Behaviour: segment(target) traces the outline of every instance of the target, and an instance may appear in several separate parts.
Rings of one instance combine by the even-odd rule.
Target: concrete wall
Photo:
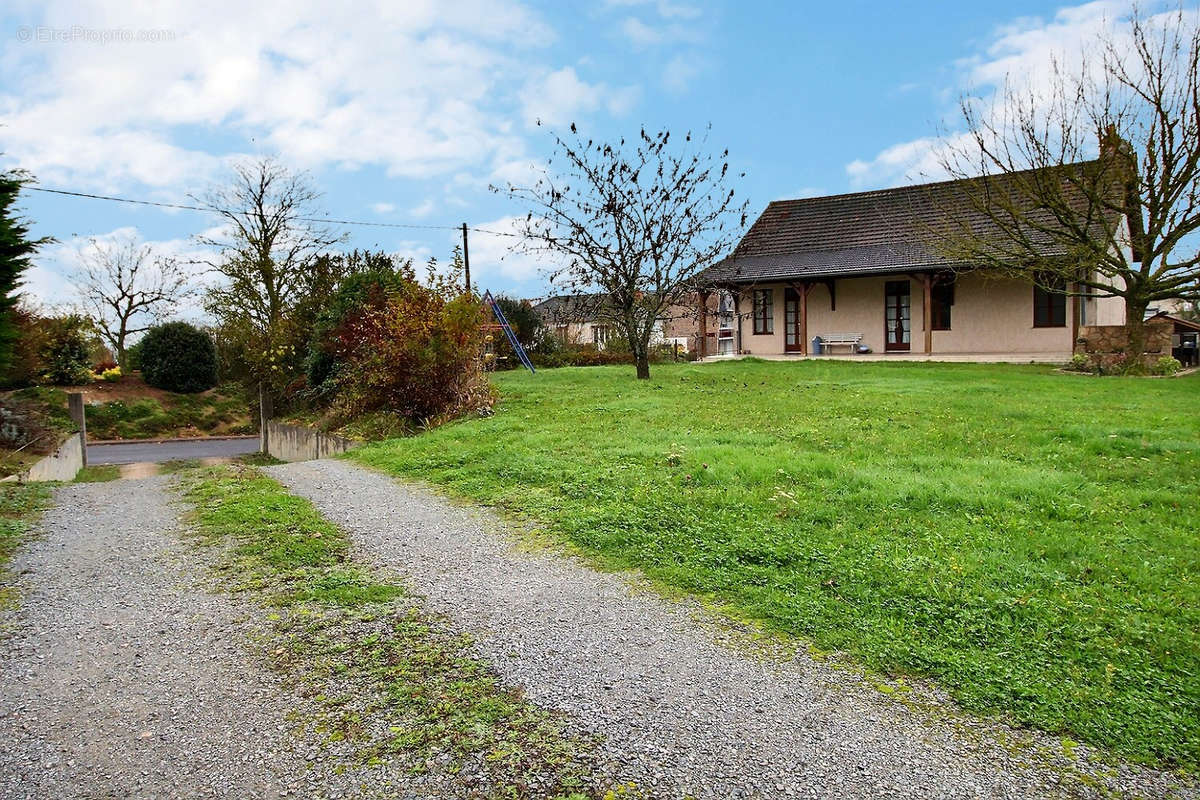
[[[82,432],[70,436],[53,452],[32,465],[28,470],[4,480],[15,480],[22,482],[73,481],[84,465],[85,447]]]
[[[338,436],[324,433],[307,428],[273,421],[267,423],[268,452],[273,457],[288,462],[312,460],[329,457],[346,452],[358,446],[357,442]]]
[[[950,330],[932,332],[932,353],[1026,354],[1055,353],[1068,357],[1073,348],[1068,298],[1068,325],[1056,328],[1035,328],[1033,324],[1033,289],[1030,284],[1012,279],[989,279],[979,274],[963,274],[956,282]],[[861,333],[865,344],[877,353],[885,352],[885,283],[890,280],[909,280],[911,295],[911,353],[923,353],[923,285],[906,274],[865,278],[841,279],[836,282],[836,310],[831,309],[829,289],[823,284],[815,284],[808,294],[807,340],[824,333]],[[752,299],[748,289],[743,295],[739,306],[746,316],[742,322],[742,350],[754,354],[778,354],[784,352],[785,283],[759,286],[774,291],[774,334],[753,335]]]

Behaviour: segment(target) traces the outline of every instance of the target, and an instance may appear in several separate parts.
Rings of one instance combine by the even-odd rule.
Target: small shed
[[[1191,320],[1161,311],[1150,319],[1164,319],[1174,323],[1171,345],[1172,356],[1179,360],[1184,367],[1191,367],[1200,366],[1200,321]]]

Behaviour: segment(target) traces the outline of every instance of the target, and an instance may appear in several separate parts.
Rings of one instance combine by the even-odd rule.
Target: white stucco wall
[[[1070,299],[1068,303],[1067,326],[1052,328],[1036,328],[1033,324],[1033,289],[1030,284],[1012,279],[989,279],[978,273],[960,275],[956,284],[950,331],[932,331],[932,349],[934,353],[1070,353],[1073,349]],[[885,352],[885,282],[892,280],[909,280],[911,295],[911,353],[924,352],[923,287],[920,281],[904,275],[837,280],[836,286],[836,310],[831,310],[829,290],[822,284],[815,284],[808,294],[807,340],[824,333],[861,333],[865,343],[876,353]],[[753,335],[752,300],[748,290],[741,296],[740,305],[747,315],[742,322],[742,349],[752,354],[776,354],[784,352],[784,292],[787,284],[779,283],[757,287],[773,290],[774,332],[769,335]]]

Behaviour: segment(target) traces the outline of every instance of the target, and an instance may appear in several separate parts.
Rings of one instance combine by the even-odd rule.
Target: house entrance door
[[[788,287],[785,291],[785,318],[784,322],[785,332],[785,352],[799,352],[803,349],[800,330],[800,294],[794,289]]]
[[[911,339],[910,281],[888,281],[885,286],[885,351],[909,351]]]

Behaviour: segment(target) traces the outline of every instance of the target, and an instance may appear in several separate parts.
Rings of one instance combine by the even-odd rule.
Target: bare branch
[[[1152,302],[1200,297],[1200,28],[1197,11],[1180,9],[1148,18],[1135,10],[1122,28],[1106,34],[1079,56],[1077,69],[1055,62],[1047,90],[1037,91],[1009,82],[989,109],[967,99],[960,105],[968,133],[945,149],[941,165],[952,177],[964,180],[958,211],[947,208],[947,229],[936,232],[948,257],[963,264],[1023,277],[1046,286],[1068,284],[1071,293],[1123,298],[1132,339],[1138,342],[1145,310]]]
[[[169,315],[182,300],[194,294],[188,273],[175,259],[155,254],[149,245],[139,245],[133,237],[111,242],[103,242],[92,238],[80,254],[81,266],[72,278],[73,285],[85,310],[115,354],[122,371],[128,371],[127,350],[130,337],[142,332]]]
[[[641,379],[649,376],[648,351],[655,326],[693,291],[691,279],[732,247],[745,224],[746,203],[737,203],[729,185],[728,151],[715,156],[708,152],[707,132],[698,138],[688,133],[675,143],[669,130],[652,133],[642,129],[634,141],[598,142],[584,138],[572,124],[569,136],[554,135],[556,151],[550,165],[559,169],[540,178],[532,186],[493,188],[530,208],[519,227],[524,239],[519,248],[527,252],[553,254],[562,264],[549,272],[550,281],[572,293],[599,295],[593,314],[615,325],[630,343]]]

